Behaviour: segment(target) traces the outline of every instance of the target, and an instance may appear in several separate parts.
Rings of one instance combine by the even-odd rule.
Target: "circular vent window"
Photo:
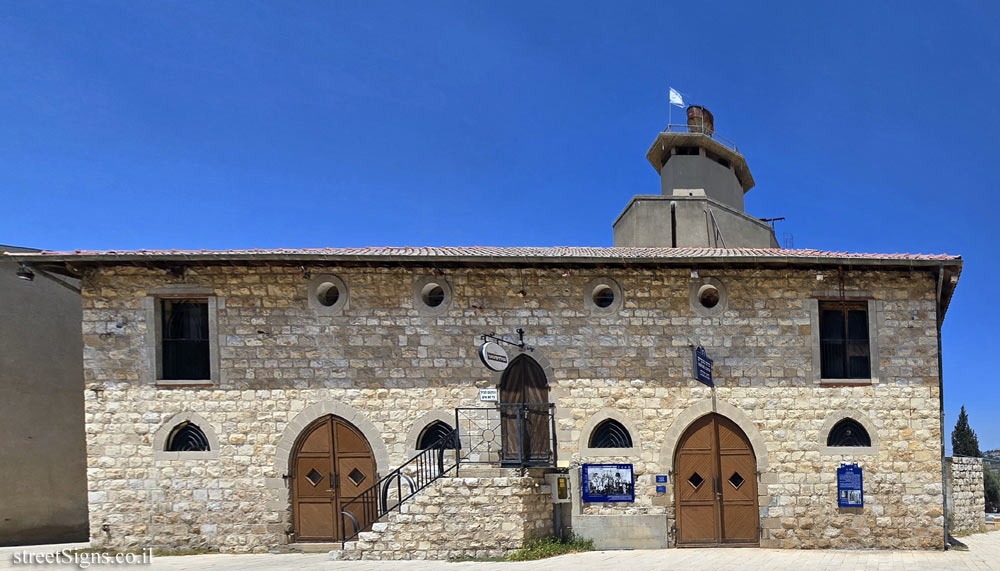
[[[698,293],[698,300],[703,307],[711,309],[718,305],[721,297],[718,288],[711,284],[700,287]]]
[[[340,292],[336,285],[330,282],[324,282],[317,287],[316,296],[320,304],[326,307],[331,307],[339,300]]]

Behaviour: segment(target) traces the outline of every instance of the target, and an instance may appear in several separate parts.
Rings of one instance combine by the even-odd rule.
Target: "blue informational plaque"
[[[708,357],[704,347],[698,346],[695,350],[695,371],[697,380],[709,386],[714,386],[712,374],[713,360]]]
[[[668,483],[668,476],[666,475],[656,475],[655,480],[657,484],[664,484]]]
[[[583,502],[634,502],[634,480],[632,464],[583,464],[582,469],[581,481]]]
[[[838,507],[863,507],[864,500],[863,495],[863,478],[862,469],[855,463],[850,465],[844,464],[837,470],[838,492]]]

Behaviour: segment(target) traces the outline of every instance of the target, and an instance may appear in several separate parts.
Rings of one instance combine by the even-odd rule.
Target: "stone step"
[[[287,549],[291,551],[306,553],[319,553],[335,551],[340,551],[343,545],[339,542],[296,542],[288,544]]]

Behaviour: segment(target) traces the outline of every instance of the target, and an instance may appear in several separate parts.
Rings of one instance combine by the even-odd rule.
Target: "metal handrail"
[[[380,479],[356,497],[344,504],[341,510],[343,534],[342,547],[391,511],[400,507],[407,500],[458,466],[459,458],[460,440],[457,427],[441,437],[438,441]],[[445,453],[452,445],[455,452],[454,460],[446,466]],[[389,493],[394,486],[396,490],[396,503],[389,505]],[[350,535],[346,535],[346,524],[349,519],[353,531]],[[409,488],[407,494],[403,496],[403,484],[404,480]]]
[[[704,132],[704,127],[700,125],[676,124],[668,124],[663,132],[672,132],[696,134],[705,136],[717,141],[734,151],[739,152],[737,145],[733,142],[714,132],[710,134]]]

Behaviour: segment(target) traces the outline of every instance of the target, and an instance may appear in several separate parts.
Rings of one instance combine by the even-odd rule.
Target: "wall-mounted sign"
[[[479,388],[479,401],[484,402],[499,402],[499,392],[497,388]]]
[[[582,497],[583,502],[635,502],[633,464],[583,464],[581,477]]]
[[[666,475],[656,475],[655,480],[657,484],[664,484],[668,483],[668,476]]]
[[[657,495],[658,494],[665,494],[666,492],[666,486],[659,485],[655,487]]]
[[[861,468],[856,463],[849,465],[843,463],[837,471],[838,493],[838,507],[863,507],[864,503],[863,492],[863,473]]]
[[[714,386],[712,375],[713,360],[708,357],[706,351],[703,346],[698,346],[695,350],[695,357],[694,361],[695,373],[695,377],[698,381],[710,386]]]
[[[494,371],[501,371],[505,370],[509,363],[509,359],[505,350],[497,343],[490,341],[482,344],[479,350],[480,357],[484,365],[488,368]]]

